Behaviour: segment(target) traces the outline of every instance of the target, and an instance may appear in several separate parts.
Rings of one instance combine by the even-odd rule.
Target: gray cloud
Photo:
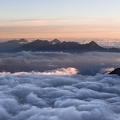
[[[47,71],[48,72],[49,70],[53,71],[60,68],[74,68],[78,69],[79,73],[83,75],[94,75],[101,72],[102,73],[106,72],[111,68],[119,67],[120,66],[119,61],[120,63],[120,57],[119,53],[108,53],[96,52],[92,52],[80,54],[73,54],[58,52],[57,53],[51,52],[52,53],[46,52],[21,52],[17,53],[0,53],[0,71],[15,72],[27,72],[32,71],[39,72],[43,72]]]
[[[35,73],[29,73],[25,72],[21,73],[7,73],[3,72],[5,73],[0,73],[0,119],[3,120],[38,120],[38,119],[43,120],[99,120],[119,120],[120,118],[120,109],[119,105],[120,101],[120,89],[119,84],[120,86],[120,81],[118,76],[106,75],[97,74],[96,76],[81,76],[83,75],[69,76],[43,75],[33,72]]]

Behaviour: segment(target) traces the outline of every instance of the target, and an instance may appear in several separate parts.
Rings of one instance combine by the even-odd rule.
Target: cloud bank
[[[94,75],[98,73],[105,73],[105,71],[109,68],[115,68],[120,66],[120,54],[118,53],[108,53],[96,52],[92,52],[80,54],[72,54],[59,52],[53,53],[55,52],[48,53],[50,52],[26,52],[22,51],[24,52],[12,53],[0,53],[0,72],[29,72],[33,71],[38,72],[44,72],[48,74],[67,74],[65,73],[70,74],[76,74],[78,69],[79,73],[79,74],[86,75]],[[58,70],[60,72],[57,72],[57,68]],[[76,68],[77,70],[73,69]],[[50,72],[52,73],[47,73]]]
[[[70,68],[60,68],[55,70],[51,70],[43,72],[33,72],[35,71],[27,72],[17,72],[13,73],[18,75],[21,74],[31,74],[29,73],[40,75],[50,75],[63,76],[70,76],[75,75],[79,72],[76,68],[72,68],[68,67]],[[0,75],[4,73],[5,75],[7,73],[8,74],[11,72],[1,72]]]
[[[61,76],[47,75],[43,75],[35,73],[7,73],[3,72],[5,73],[0,73],[0,119],[3,120],[39,120],[37,119],[44,120],[119,120],[120,118],[120,105],[119,107],[120,99],[120,80],[118,76],[106,75],[102,75],[98,74],[95,76],[84,76],[80,75],[72,76]]]

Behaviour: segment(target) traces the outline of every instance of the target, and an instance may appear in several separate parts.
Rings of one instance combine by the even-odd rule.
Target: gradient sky
[[[41,38],[48,39],[46,38],[54,39],[52,38],[71,39],[79,39],[84,38],[93,39],[119,39],[120,37],[120,0],[0,0],[0,39],[11,38]]]

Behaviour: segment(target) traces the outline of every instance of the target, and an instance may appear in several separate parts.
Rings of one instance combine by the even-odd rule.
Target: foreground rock
[[[116,74],[120,76],[120,68],[116,68],[115,70],[109,73],[110,74]]]

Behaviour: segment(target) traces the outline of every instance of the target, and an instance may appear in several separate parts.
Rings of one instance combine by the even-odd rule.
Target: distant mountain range
[[[57,39],[51,40],[53,41],[43,40],[36,40],[32,42],[28,42],[28,41],[24,39],[19,39],[21,40],[12,40],[7,42],[1,43],[0,44],[0,52],[12,52],[29,51],[35,51],[52,52],[66,52],[75,53],[88,52],[92,51],[107,52],[120,52],[120,49],[118,48],[106,48],[98,45],[96,42],[92,41],[89,43],[84,44],[80,44],[77,42],[69,42],[63,41],[63,42]]]
[[[11,40],[6,42],[0,43],[0,52],[2,52],[11,51],[11,50],[19,48],[21,46],[26,44],[27,42],[28,44],[28,41],[24,39],[19,39],[21,40]]]

